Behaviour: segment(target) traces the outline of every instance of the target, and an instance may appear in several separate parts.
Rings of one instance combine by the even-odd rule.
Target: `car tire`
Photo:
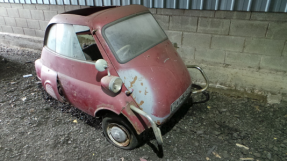
[[[102,123],[103,132],[108,141],[112,143],[115,146],[122,149],[130,150],[135,148],[140,144],[138,135],[137,134],[132,125],[123,117],[113,114],[108,114],[103,118]]]

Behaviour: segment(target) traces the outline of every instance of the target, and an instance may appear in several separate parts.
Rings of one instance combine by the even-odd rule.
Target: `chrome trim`
[[[130,108],[135,112],[143,116],[151,123],[153,131],[155,135],[156,139],[158,143],[158,145],[163,145],[163,141],[161,131],[157,126],[155,122],[152,119],[147,113],[132,105],[130,105]]]
[[[204,92],[209,86],[209,81],[204,71],[199,66],[195,65],[186,65],[187,68],[195,68],[199,70],[203,76],[205,80],[206,84],[205,87],[199,90],[193,91],[192,94]]]

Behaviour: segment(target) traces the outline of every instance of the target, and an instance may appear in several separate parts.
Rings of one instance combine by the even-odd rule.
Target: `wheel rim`
[[[112,123],[108,125],[107,130],[108,137],[109,137],[111,141],[117,145],[123,147],[128,146],[130,142],[130,135],[128,131],[125,127],[122,126],[114,123]]]

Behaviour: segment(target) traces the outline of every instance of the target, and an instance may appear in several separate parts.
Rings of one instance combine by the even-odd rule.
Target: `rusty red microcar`
[[[66,101],[90,115],[102,118],[102,126],[104,134],[111,143],[118,147],[125,149],[132,149],[138,146],[140,141],[138,137],[141,133],[151,127],[160,146],[163,142],[161,132],[159,126],[169,119],[190,96],[192,82],[187,68],[164,32],[150,12],[148,8],[140,5],[133,5],[121,7],[99,7],[76,10],[67,12],[54,16],[49,23],[46,29],[43,48],[40,59],[36,60],[35,65],[37,76],[41,81],[44,88],[52,97],[62,102]],[[199,69],[207,81],[206,86],[198,92],[204,91],[208,86],[208,81],[203,71],[197,66],[189,66],[194,68]]]

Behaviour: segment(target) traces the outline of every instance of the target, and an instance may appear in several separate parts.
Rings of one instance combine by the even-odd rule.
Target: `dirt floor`
[[[70,161],[74,160],[127,161],[132,160],[136,161],[143,160],[153,161],[160,160],[172,161],[187,160],[199,161],[214,160],[256,160],[263,161],[267,160],[278,161],[287,161],[287,103],[283,102],[280,104],[270,105],[257,100],[228,96],[214,92],[209,92],[209,101],[197,103],[202,100],[206,100],[208,95],[195,95],[191,104],[186,104],[177,113],[170,122],[161,127],[163,135],[164,146],[158,147],[152,133],[148,133],[143,145],[135,150],[122,150],[115,147],[108,142],[103,135],[100,121],[81,112],[68,104],[61,104],[50,97],[42,88],[35,76],[34,61],[41,56],[39,52],[10,49],[0,46],[0,145],[0,160],[27,160],[31,161],[54,160],[58,161],[63,160]],[[32,77],[22,77],[27,74],[32,74]]]

